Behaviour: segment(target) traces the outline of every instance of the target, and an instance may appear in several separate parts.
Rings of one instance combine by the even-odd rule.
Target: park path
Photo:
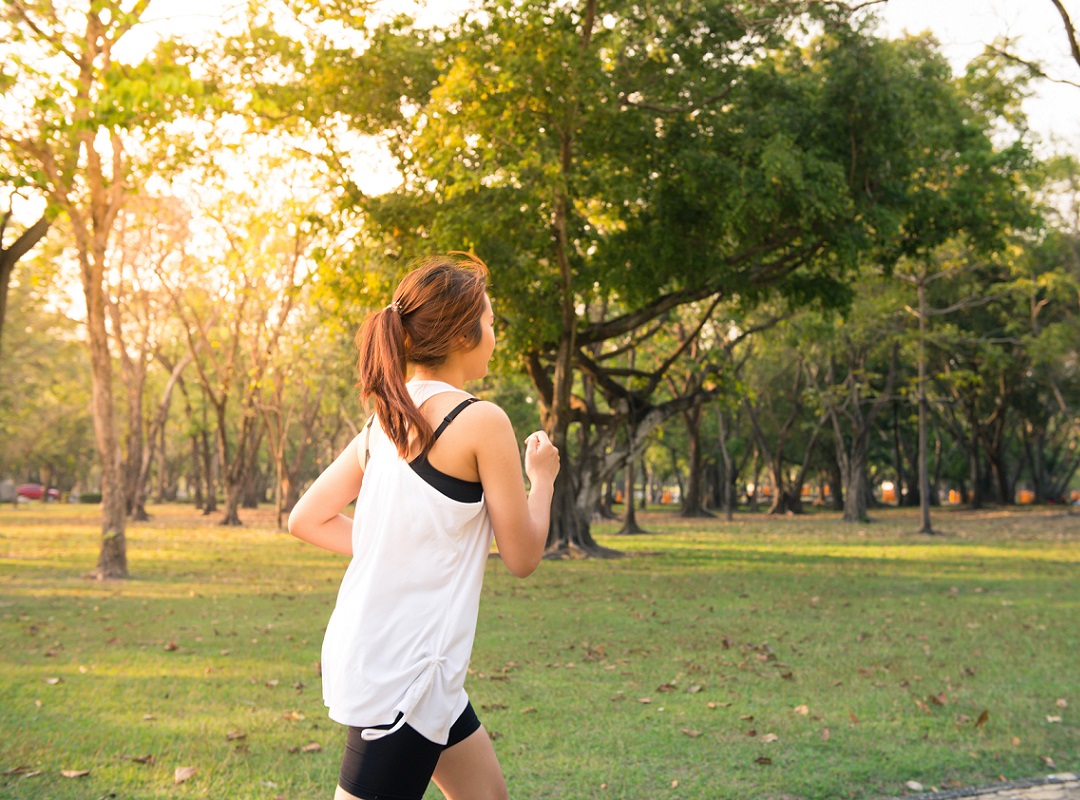
[[[1073,773],[1061,773],[1041,778],[973,788],[905,795],[904,800],[961,800],[965,798],[974,798],[978,800],[1080,800],[1080,775]]]

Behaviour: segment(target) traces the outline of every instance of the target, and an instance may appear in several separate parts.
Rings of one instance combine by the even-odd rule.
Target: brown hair
[[[406,388],[407,364],[431,367],[440,365],[464,340],[466,348],[476,347],[482,336],[481,318],[487,284],[488,269],[480,259],[469,253],[453,252],[448,254],[429,257],[418,262],[399,284],[389,305],[369,315],[356,336],[361,399],[366,402],[373,396],[381,427],[403,458],[408,454],[410,429],[415,433],[423,453],[433,444],[433,430],[413,401]]]

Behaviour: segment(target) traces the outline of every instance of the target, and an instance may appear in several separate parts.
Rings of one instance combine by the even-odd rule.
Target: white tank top
[[[358,728],[392,724],[401,715],[391,730],[367,730],[363,737],[377,740],[407,723],[430,741],[446,744],[450,727],[468,704],[464,685],[474,639],[481,586],[493,534],[484,500],[474,503],[455,502],[424,481],[397,452],[395,445],[376,427],[371,433],[367,466],[356,505],[352,536],[353,556],[339,590],[336,606],[328,623],[322,650],[323,696],[332,720]],[[414,381],[406,384],[417,407],[436,394],[457,389],[438,381]],[[363,454],[363,439],[356,443]]]

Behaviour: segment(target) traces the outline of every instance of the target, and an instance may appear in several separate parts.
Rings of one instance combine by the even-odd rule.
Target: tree
[[[215,207],[203,209],[219,238],[220,260],[185,252],[181,270],[159,270],[158,277],[170,295],[172,308],[181,325],[198,381],[213,415],[217,457],[225,490],[225,512],[222,525],[240,525],[238,511],[265,427],[258,408],[265,378],[278,355],[278,347],[314,268],[307,253],[320,227],[307,209],[303,196],[278,200],[275,208],[266,208],[269,198],[255,196],[256,186],[249,193],[223,192]],[[278,181],[285,181],[296,163],[275,172]]]
[[[596,552],[587,527],[612,428],[631,426],[640,435],[698,397],[662,404],[641,389],[655,374],[610,357],[682,305],[738,295],[752,301],[776,292],[808,302],[816,298],[844,299],[841,278],[865,243],[892,230],[885,207],[893,200],[893,151],[882,153],[879,139],[901,145],[911,122],[887,113],[887,132],[864,95],[862,75],[836,56],[861,37],[835,18],[826,21],[830,33],[813,48],[788,48],[784,37],[799,18],[787,4],[698,3],[674,12],[625,2],[600,11],[594,2],[572,6],[535,1],[509,5],[493,4],[463,26],[436,54],[443,76],[437,84],[423,84],[408,95],[410,114],[394,124],[406,180],[401,192],[364,205],[373,220],[393,236],[394,255],[469,243],[494,264],[500,302],[542,403],[544,425],[564,454],[549,545]],[[583,374],[607,395],[603,406],[585,404]],[[886,107],[886,90],[872,99]]]
[[[115,47],[139,22],[150,0],[99,0],[82,9],[72,5],[14,0],[6,5],[1,20],[10,36],[4,49],[5,61],[17,70],[6,82],[8,111],[0,124],[0,137],[19,164],[22,176],[46,196],[50,208],[66,217],[75,244],[86,305],[95,434],[101,466],[103,503],[101,550],[94,574],[101,579],[127,576],[124,496],[113,400],[113,373],[106,320],[105,283],[109,244],[127,190],[141,163],[168,163],[169,157],[153,152],[153,136],[180,113],[193,110],[203,85],[191,79],[187,56],[170,43],[163,43],[152,56],[137,64],[124,64],[115,58]],[[167,145],[175,150],[179,137]]]
[[[150,470],[162,430],[166,424],[173,391],[182,373],[191,362],[191,356],[183,357],[167,369],[169,373],[159,399],[147,420],[145,410],[148,378],[156,356],[178,332],[171,322],[171,305],[156,276],[179,264],[178,255],[185,240],[191,235],[187,212],[177,198],[140,196],[130,197],[117,218],[116,229],[108,254],[110,268],[105,276],[105,302],[122,381],[126,391],[126,423],[122,467],[126,509],[134,520],[147,520],[146,493]]]
[[[345,370],[352,371],[351,337],[314,307],[303,305],[296,312],[297,322],[287,333],[280,345],[280,354],[267,369],[257,404],[265,425],[269,454],[275,470],[275,510],[278,526],[283,527],[283,515],[292,509],[299,497],[305,471],[324,440],[336,438],[336,431],[330,432],[325,429],[336,425],[339,409],[348,404],[351,382]]]
[[[807,363],[793,338],[798,336],[798,329],[783,324],[749,360],[746,371],[748,380],[753,381],[753,390],[743,399],[755,441],[771,476],[773,496],[769,514],[802,514],[802,487],[826,417],[822,415],[815,421],[808,420],[806,412],[807,390],[813,379],[807,375],[815,366]],[[789,474],[789,463],[794,462],[799,465],[792,478]],[[797,462],[790,451],[797,447]]]
[[[11,288],[12,305],[8,317],[7,345],[4,356],[5,373],[0,388],[0,478],[39,482],[66,492],[76,489],[90,490],[96,467],[85,354],[77,323],[62,313],[63,301],[52,289],[54,279],[51,262],[58,257],[58,249],[53,242],[39,255],[25,262]]]

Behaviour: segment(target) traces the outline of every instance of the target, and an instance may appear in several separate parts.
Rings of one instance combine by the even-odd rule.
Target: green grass
[[[1080,770],[1079,517],[1056,511],[937,512],[935,522],[948,536],[919,538],[912,513],[889,510],[870,525],[845,526],[829,513],[782,519],[741,515],[733,522],[679,520],[660,510],[641,515],[655,535],[615,538],[611,524],[596,526],[599,541],[628,553],[623,559],[546,562],[526,581],[515,580],[495,559],[489,565],[468,690],[495,742],[513,798],[876,798],[904,794],[908,779],[942,788]],[[96,561],[98,530],[93,508],[37,505],[0,509],[0,772],[25,765],[39,776],[0,775],[0,798],[314,798],[332,795],[344,734],[324,716],[317,667],[321,638],[345,563],[269,528],[268,515],[249,513],[247,528],[223,529],[179,505],[153,509],[154,521],[129,527],[130,581],[99,584],[82,577]],[[194,778],[176,786],[174,770],[196,766]],[[60,770],[91,770],[85,778],[64,778]]]

